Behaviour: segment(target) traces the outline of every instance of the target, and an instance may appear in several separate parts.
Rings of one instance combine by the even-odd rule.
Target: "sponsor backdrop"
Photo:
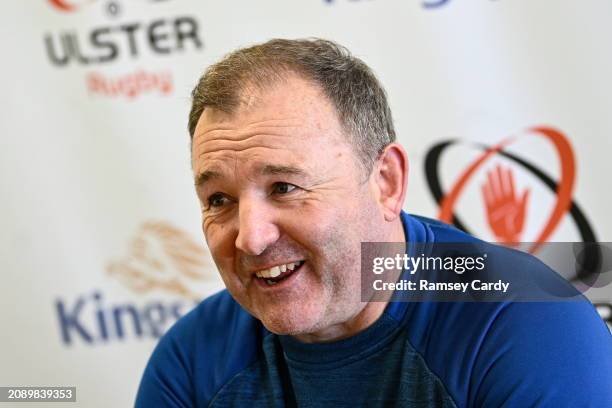
[[[551,241],[612,241],[610,176],[612,121],[607,110],[612,104],[612,60],[606,38],[611,36],[612,3],[605,0],[467,0],[261,0],[37,0],[2,4],[2,105],[0,165],[2,227],[0,231],[1,300],[0,386],[51,385],[77,386],[77,407],[132,406],[142,369],[159,336],[199,300],[222,287],[200,231],[199,207],[192,186],[186,125],[190,89],[206,66],[234,48],[276,37],[323,37],[339,41],[372,66],[388,90],[400,140],[409,152],[411,168],[406,210],[451,222],[490,241],[541,243]],[[609,321],[612,291],[605,287],[586,292]],[[503,179],[508,187],[500,192],[491,186]]]

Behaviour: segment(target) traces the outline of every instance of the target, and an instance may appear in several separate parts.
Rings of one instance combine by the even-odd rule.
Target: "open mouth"
[[[301,261],[292,262],[287,264],[279,265],[273,267],[268,269],[256,272],[257,278],[269,286],[273,286],[286,279],[298,271],[304,263],[305,261],[301,260]]]

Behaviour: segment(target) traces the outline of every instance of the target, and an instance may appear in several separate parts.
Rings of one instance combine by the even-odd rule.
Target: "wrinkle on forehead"
[[[283,154],[284,155],[295,153],[282,147],[283,146],[272,147],[268,145],[255,144],[241,148],[220,148],[200,153],[197,157],[197,159],[201,159],[207,155],[205,159],[207,162],[214,159],[219,160],[225,160],[221,157],[227,156],[238,162],[241,158],[240,156],[244,154],[250,154],[243,161],[253,161],[264,155],[261,151],[264,150],[278,150],[277,155]]]
[[[193,149],[204,148],[204,143],[219,142],[234,142],[246,141],[252,137],[263,136],[270,136],[285,137],[296,134],[300,128],[300,122],[296,119],[272,119],[251,123],[241,128],[228,126],[227,124],[215,124],[204,129],[196,135],[196,140]]]
[[[204,162],[216,155],[231,152],[249,161],[251,152],[280,151],[272,153],[272,157],[282,154],[293,156],[320,158],[322,153],[332,151],[348,142],[337,116],[337,112],[328,99],[319,88],[298,77],[285,82],[283,87],[273,87],[243,95],[248,100],[233,112],[224,112],[214,108],[206,108],[202,114],[196,127],[192,148],[192,167],[203,167]]]
[[[252,130],[262,130],[271,129],[269,130],[297,127],[301,125],[301,123],[298,117],[293,118],[279,119],[271,119],[253,122],[243,127],[243,130],[247,131]],[[202,134],[212,133],[216,132],[235,131],[236,127],[221,124],[218,124],[205,128]]]
[[[203,156],[224,151],[241,152],[256,148],[280,149],[292,153],[301,153],[311,149],[319,144],[321,149],[329,150],[341,144],[346,143],[344,137],[336,137],[333,133],[325,132],[325,136],[321,137],[321,130],[317,127],[309,127],[295,117],[294,119],[274,119],[251,123],[245,126],[232,127],[227,124],[213,124],[199,132],[193,147],[193,161],[200,160]]]
[[[193,154],[194,164],[198,162],[202,164],[214,157],[231,156],[237,161],[239,157],[250,160],[268,151],[268,155],[277,156],[282,155],[286,157],[291,156],[300,156],[304,149],[298,145],[303,142],[304,138],[298,135],[299,130],[297,126],[278,126],[272,127],[264,126],[260,128],[253,127],[237,130],[222,128],[212,128],[199,139],[194,147]]]

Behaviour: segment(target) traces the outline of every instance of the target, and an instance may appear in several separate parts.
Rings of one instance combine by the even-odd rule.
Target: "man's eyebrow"
[[[307,173],[303,170],[297,167],[281,165],[266,165],[261,169],[261,174],[268,175],[290,175],[305,176]]]
[[[297,167],[282,165],[265,165],[260,169],[259,173],[263,175],[287,175],[306,176],[307,174],[305,171]],[[195,186],[201,186],[213,179],[218,179],[222,177],[222,174],[218,171],[210,169],[212,170],[205,170],[198,174],[195,178]]]
[[[195,184],[196,186],[200,186],[204,184],[208,181],[212,179],[220,178],[221,177],[221,173],[217,171],[213,170],[205,170],[198,174],[195,178]]]

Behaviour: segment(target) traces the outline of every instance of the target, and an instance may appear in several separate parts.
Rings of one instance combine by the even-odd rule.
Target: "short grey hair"
[[[261,89],[280,80],[289,73],[294,73],[317,84],[336,109],[340,122],[368,175],[372,171],[373,165],[387,145],[395,141],[396,137],[391,113],[385,91],[370,68],[361,60],[355,57],[344,47],[329,40],[317,39],[273,39],[264,43],[233,51],[218,62],[210,66],[201,77],[192,92],[192,105],[189,117],[188,128],[192,141],[197,123],[205,108],[210,107],[231,114],[239,106],[241,96],[245,89],[254,86]]]

